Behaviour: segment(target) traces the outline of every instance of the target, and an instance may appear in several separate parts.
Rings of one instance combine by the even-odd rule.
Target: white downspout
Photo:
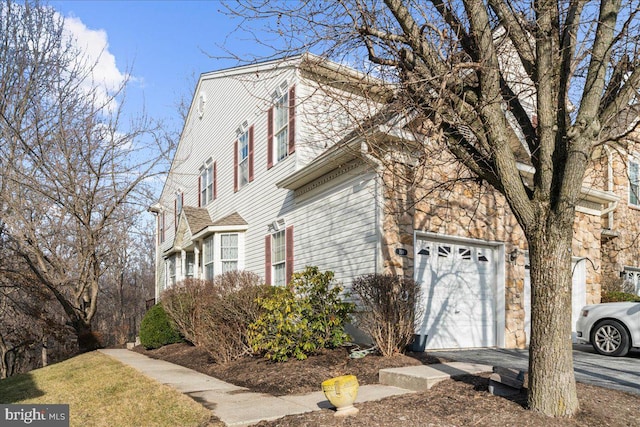
[[[148,208],[147,211],[154,215],[155,222],[154,239],[155,252],[154,261],[155,268],[154,271],[154,296],[156,304],[159,300],[159,283],[158,272],[160,265],[160,260],[159,262],[160,254],[160,238],[159,234],[160,224],[160,215],[162,208],[160,204],[156,203]]]

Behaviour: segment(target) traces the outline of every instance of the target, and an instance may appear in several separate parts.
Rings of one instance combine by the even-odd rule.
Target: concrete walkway
[[[288,415],[298,414],[332,407],[321,391],[306,394],[275,397],[271,395],[252,392],[245,388],[233,385],[184,367],[160,360],[154,359],[126,349],[104,349],[98,351],[134,368],[149,377],[159,382],[170,386],[194,399],[210,410],[223,422],[228,426],[248,426],[264,420],[273,420]],[[490,371],[491,366],[462,363],[434,365],[416,370],[416,367],[394,368],[384,374],[387,384],[404,384],[406,388],[380,384],[360,386],[356,403],[383,399],[387,397],[411,393],[417,390],[425,390],[438,381],[448,378],[452,375]]]

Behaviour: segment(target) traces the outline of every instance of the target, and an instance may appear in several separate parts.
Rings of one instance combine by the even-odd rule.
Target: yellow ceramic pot
[[[322,389],[329,402],[337,408],[335,415],[340,416],[352,415],[357,413],[358,409],[353,406],[356,398],[359,386],[356,376],[352,375],[343,375],[322,382]]]

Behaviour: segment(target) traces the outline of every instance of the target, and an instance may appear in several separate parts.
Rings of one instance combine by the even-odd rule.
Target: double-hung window
[[[276,161],[279,161],[287,157],[288,153],[289,133],[288,125],[289,121],[289,100],[288,93],[284,93],[276,102],[274,106],[274,137],[275,145]]]
[[[248,130],[241,134],[238,140],[238,179],[239,187],[242,187],[249,182],[249,132]]]
[[[204,240],[204,255],[203,259],[204,269],[204,280],[213,280],[214,274],[214,236],[212,235]]]
[[[213,199],[214,180],[213,167],[213,163],[209,163],[201,170],[200,181],[200,205],[205,206],[210,203]]]
[[[272,252],[271,257],[273,277],[273,285],[280,286],[286,285],[286,273],[285,269],[286,265],[286,246],[285,231],[283,230],[272,234],[271,239],[271,244]]]
[[[170,287],[176,284],[176,257],[175,255],[170,257],[167,260],[167,274],[168,276],[167,287]]]
[[[221,258],[222,273],[230,271],[234,271],[238,269],[238,233],[233,233],[231,234],[221,234],[220,238]]]
[[[640,182],[639,165],[638,161],[634,159],[629,161],[628,173],[629,179],[629,204],[635,206],[640,206]]]
[[[185,263],[186,263],[185,267],[186,269],[185,274],[186,278],[192,278],[194,277],[195,269],[195,256],[194,252],[187,252],[186,255]]]
[[[295,109],[295,86],[290,86],[287,91],[287,83],[285,82],[272,94],[273,104],[267,111],[267,169],[269,169],[295,151]],[[249,138],[251,148],[251,132]],[[251,149],[249,156],[251,157]]]

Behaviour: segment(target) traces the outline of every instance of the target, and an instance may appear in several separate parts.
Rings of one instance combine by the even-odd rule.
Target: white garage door
[[[416,279],[422,286],[422,299],[419,313],[422,319],[416,332],[425,343],[427,349],[486,347],[496,346],[496,280],[495,249],[487,246],[431,240],[417,240],[416,245],[415,262]]]
[[[586,259],[573,259],[572,264],[573,275],[572,278],[572,318],[571,322],[572,328],[572,342],[577,343],[576,324],[582,308],[586,303]],[[526,269],[524,285],[524,297],[525,325],[526,343],[528,346],[530,341],[531,319],[531,287],[529,261],[527,256],[526,261]]]

